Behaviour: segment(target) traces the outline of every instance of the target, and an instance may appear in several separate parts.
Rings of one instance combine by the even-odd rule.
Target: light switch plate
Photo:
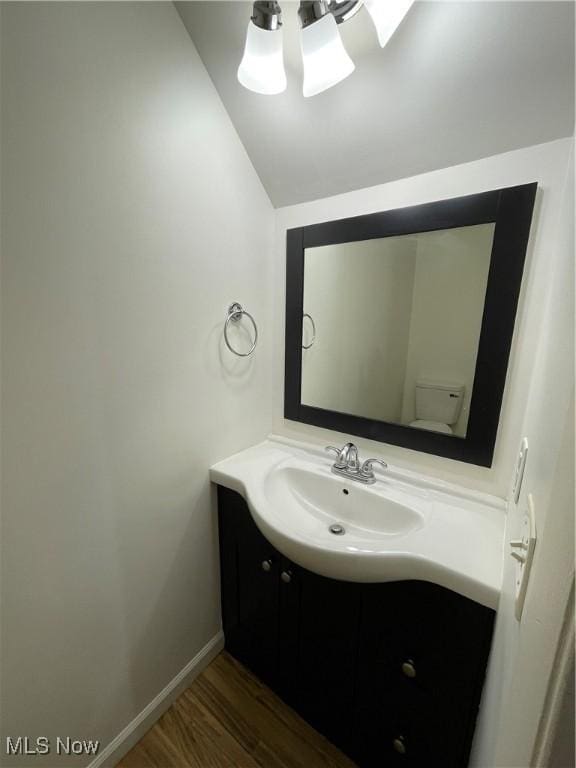
[[[534,503],[532,494],[527,494],[526,508],[522,517],[521,526],[521,538],[510,542],[511,554],[516,560],[515,575],[515,614],[518,621],[521,619],[527,588],[532,563],[536,544],[536,529]]]
[[[515,504],[518,504],[526,462],[528,451],[528,441],[525,436],[522,440],[519,450],[515,473],[512,495]]]

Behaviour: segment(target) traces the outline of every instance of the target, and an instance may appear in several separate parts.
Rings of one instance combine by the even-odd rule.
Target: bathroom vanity
[[[330,458],[271,440],[213,466],[210,477],[218,486],[218,504],[223,624],[227,651],[253,672],[313,726],[363,768],[387,765],[463,767],[467,765],[489,652],[501,575],[503,510],[492,508],[486,498],[451,498],[447,489],[409,483],[405,472],[379,473],[376,485],[367,489],[330,474]],[[371,508],[380,509],[381,520],[362,518],[359,511]],[[462,507],[455,511],[452,529],[445,513],[451,502]],[[345,533],[335,537],[329,526],[338,521]]]

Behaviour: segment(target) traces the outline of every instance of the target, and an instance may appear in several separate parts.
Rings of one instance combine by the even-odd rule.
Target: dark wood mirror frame
[[[486,467],[491,466],[496,437],[535,198],[537,182],[462,197],[291,229],[287,232],[285,375],[285,418],[305,423]],[[302,334],[305,248],[419,233],[495,222],[494,235],[469,415],[467,435],[461,438],[301,404]]]

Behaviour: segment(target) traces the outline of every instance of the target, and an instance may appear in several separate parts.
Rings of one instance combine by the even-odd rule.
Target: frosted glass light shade
[[[244,54],[237,73],[239,82],[248,89],[261,94],[270,95],[281,93],[286,89],[287,83],[283,60],[283,39],[282,28],[270,31],[257,27],[251,20],[248,25]]]
[[[384,47],[388,42],[412,6],[415,0],[364,0],[364,4],[371,16],[377,31],[380,46]]]
[[[331,12],[301,30],[301,44],[304,68],[303,96],[307,97],[315,95],[333,86],[351,74],[355,70],[355,65],[348,55],[341,40],[336,21]]]

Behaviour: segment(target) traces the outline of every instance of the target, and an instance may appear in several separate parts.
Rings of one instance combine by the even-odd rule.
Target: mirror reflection
[[[301,401],[305,405],[461,437],[466,435],[495,224],[493,223],[305,249]]]

